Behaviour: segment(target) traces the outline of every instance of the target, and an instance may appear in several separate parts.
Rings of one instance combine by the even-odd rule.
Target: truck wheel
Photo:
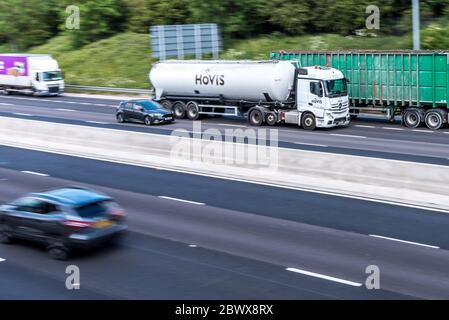
[[[316,122],[315,117],[313,114],[308,113],[304,115],[303,115],[301,120],[301,124],[304,129],[307,130],[315,130],[316,126]]]
[[[176,102],[173,106],[173,111],[175,118],[180,119],[181,119],[185,118],[186,114],[185,107],[184,103],[180,102]]]
[[[277,115],[274,113],[268,113],[265,118],[266,123],[270,126],[274,126],[277,122]]]
[[[437,130],[441,128],[444,125],[445,121],[445,116],[448,116],[447,115],[444,111],[437,109],[433,109],[435,110],[430,110],[426,112],[425,117],[425,123],[428,128],[433,130]]]
[[[163,100],[159,102],[161,103],[160,104],[165,108],[169,110],[172,110],[172,105],[171,101],[167,100]]]
[[[255,126],[261,126],[263,123],[263,119],[264,119],[263,115],[261,111],[257,109],[256,109],[252,111],[251,112],[249,115],[249,119],[250,125]]]
[[[420,110],[416,108],[409,108],[404,111],[402,118],[403,122],[403,123],[406,127],[411,128],[416,128],[421,124],[422,120],[422,114]]]
[[[197,103],[192,101],[192,102],[187,103],[186,107],[187,111],[187,118],[194,121],[194,120],[198,120],[200,118],[199,109]]]

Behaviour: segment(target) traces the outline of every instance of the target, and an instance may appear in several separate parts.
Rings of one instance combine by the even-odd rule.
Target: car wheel
[[[6,228],[2,228],[1,230],[0,228],[0,243],[5,244],[9,244],[13,242],[13,239],[11,234]]]
[[[145,125],[150,126],[152,125],[152,121],[151,117],[147,116],[146,116],[144,120]]]
[[[117,122],[120,123],[124,123],[125,121],[125,119],[122,113],[119,113],[117,116]]]
[[[315,118],[313,114],[307,113],[302,118],[301,123],[302,127],[306,130],[315,130],[316,126],[316,122]]]
[[[53,259],[63,261],[68,259],[69,255],[69,250],[66,248],[62,246],[50,246],[47,248],[47,252],[49,256]]]

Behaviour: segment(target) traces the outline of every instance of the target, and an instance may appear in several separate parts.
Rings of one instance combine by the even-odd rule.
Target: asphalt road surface
[[[292,125],[281,125],[274,127],[278,130],[280,147],[293,148],[391,159],[449,165],[449,132],[447,128],[436,131],[431,131],[426,128],[410,129],[402,127],[399,123],[390,123],[384,120],[370,118],[353,121],[349,127],[320,130],[308,132]],[[90,98],[66,97],[37,98],[25,96],[0,96],[0,116],[23,118],[62,123],[145,132],[168,135],[177,129],[184,129],[194,134],[193,121],[187,120],[178,120],[173,124],[148,127],[140,124],[118,124],[115,120],[115,109],[119,101]],[[212,128],[219,129],[222,133],[226,129],[236,129],[244,130],[250,128],[244,119],[236,119],[220,117],[204,119],[201,123],[201,131]]]
[[[68,262],[54,261],[47,257],[43,249],[29,243],[0,246],[0,298],[64,298],[204,299],[380,299],[449,298],[449,239],[447,235],[449,217],[445,214],[391,205],[239,182],[111,163],[0,146],[0,201],[9,201],[28,192],[69,185],[84,185],[112,195],[129,213],[130,234],[121,244],[90,252],[79,252]],[[65,288],[65,269],[68,264],[79,265],[81,272],[81,290],[70,291]],[[371,265],[378,267],[380,272],[380,290],[365,288],[366,268]],[[443,135],[432,133],[423,137]]]

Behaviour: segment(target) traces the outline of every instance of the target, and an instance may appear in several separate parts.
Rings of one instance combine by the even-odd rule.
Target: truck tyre
[[[316,120],[314,115],[310,113],[307,113],[302,116],[301,123],[302,127],[306,130],[315,130],[316,126]]]
[[[264,119],[263,114],[261,110],[256,109],[252,111],[251,111],[249,115],[249,121],[251,126],[261,126],[263,123]]]
[[[196,102],[192,101],[190,102],[188,102],[186,106],[187,112],[186,111],[187,117],[187,118],[194,121],[199,119],[200,117],[198,105]]]
[[[265,119],[266,123],[270,126],[272,126],[276,125],[277,121],[277,115],[273,112],[269,112],[271,113],[267,113]]]
[[[160,104],[165,108],[169,110],[172,110],[172,104],[170,100],[164,100],[160,101]]]
[[[185,118],[186,114],[185,104],[181,101],[178,101],[174,103],[172,107],[175,118],[180,119],[181,119]]]
[[[421,124],[422,120],[422,111],[416,108],[409,108],[404,111],[402,118],[403,123],[406,127],[411,128],[416,128]]]
[[[445,121],[446,123],[445,118],[447,117],[447,113],[445,111],[438,109],[434,109],[432,110],[428,110],[425,114],[425,123],[428,128],[432,130],[437,130],[444,126]]]

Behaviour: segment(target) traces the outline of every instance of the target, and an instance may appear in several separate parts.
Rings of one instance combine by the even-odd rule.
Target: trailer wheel
[[[302,116],[301,123],[302,127],[306,130],[315,130],[316,126],[316,120],[314,115],[310,113],[306,113],[306,114]]]
[[[249,115],[249,119],[250,125],[255,126],[260,126],[263,124],[263,120],[264,120],[263,114],[260,110],[256,109],[252,111],[251,112]]]
[[[194,121],[199,119],[200,117],[199,108],[197,103],[193,101],[189,102],[188,102],[186,106],[187,112],[187,118]]]
[[[160,104],[165,108],[169,110],[172,110],[172,104],[170,100],[164,100],[160,101]]]
[[[404,111],[402,118],[403,122],[403,123],[406,127],[411,128],[416,128],[421,124],[422,120],[422,111],[416,108],[409,108]]]
[[[434,109],[426,112],[425,117],[425,123],[428,128],[433,130],[437,130],[441,128],[444,125],[447,114],[445,111],[438,109]]]
[[[270,126],[274,126],[277,122],[277,115],[275,113],[271,112],[267,114],[265,118],[266,123]]]
[[[180,101],[173,103],[173,111],[175,118],[180,119],[184,119],[186,115],[186,112],[184,103]]]

